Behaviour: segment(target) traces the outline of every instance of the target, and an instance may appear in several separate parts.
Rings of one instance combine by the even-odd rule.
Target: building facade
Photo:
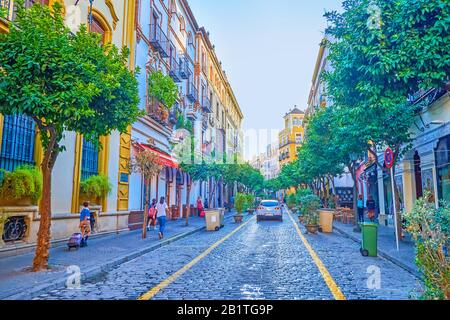
[[[416,200],[424,196],[427,192],[431,194],[430,201],[434,202],[435,206],[439,208],[441,200],[450,201],[450,150],[449,146],[450,136],[450,94],[448,88],[436,88],[425,91],[420,91],[410,98],[410,102],[417,107],[415,123],[411,129],[413,139],[411,146],[403,157],[396,164],[395,177],[400,199],[401,210],[409,212],[412,208]],[[393,226],[393,196],[390,176],[378,167],[373,159],[368,159],[360,168],[360,176],[361,192],[365,197],[372,196],[376,202],[380,223]],[[383,149],[379,151],[379,162],[384,163]]]
[[[293,162],[298,159],[298,149],[304,141],[304,128],[303,124],[305,116],[305,113],[296,107],[289,112],[285,115],[284,119],[285,123],[285,127],[279,134],[279,164],[280,168],[289,163]]]
[[[260,171],[266,181],[276,178],[280,174],[279,155],[279,149],[277,143],[273,143],[268,145],[265,152],[259,155],[254,157],[250,163],[252,167]]]
[[[195,204],[197,196],[206,197],[209,184],[190,181],[188,175],[180,170],[178,161],[173,150],[180,141],[180,129],[187,129],[188,124],[198,147],[198,159],[209,158],[218,159],[220,154],[232,159],[235,153],[241,152],[240,128],[243,116],[230,84],[215,53],[207,34],[198,24],[186,0],[94,0],[92,10],[92,22],[89,26],[89,1],[81,1],[75,6],[76,0],[26,0],[27,6],[37,3],[49,5],[59,1],[70,27],[75,32],[81,23],[88,24],[91,32],[100,33],[104,43],[112,43],[120,48],[124,46],[130,48],[129,70],[141,69],[138,78],[140,107],[147,114],[131,125],[126,133],[115,132],[107,137],[100,137],[102,148],[98,149],[77,133],[66,131],[63,143],[66,149],[57,159],[52,179],[53,190],[52,199],[53,218],[52,227],[52,239],[65,238],[77,230],[81,203],[80,186],[82,181],[94,175],[106,175],[113,189],[110,194],[93,206],[97,223],[95,231],[106,232],[127,229],[139,224],[144,206],[146,187],[139,174],[129,172],[129,161],[139,150],[148,149],[158,155],[164,167],[158,176],[152,179],[149,190],[151,198],[165,197],[171,209],[170,218],[177,219],[186,214],[187,206]],[[34,122],[22,115],[0,116],[0,169],[13,170],[19,165],[28,164],[39,166],[42,159],[42,150]],[[149,76],[158,71],[171,77],[178,87],[178,100],[171,110],[148,94]],[[39,219],[39,207],[14,208],[12,213],[0,207],[0,213],[25,218],[28,230],[23,242],[35,243]],[[6,19],[0,18],[0,32],[8,32],[9,20],[14,19],[14,0],[1,0],[0,5],[8,11]],[[213,206],[223,206],[227,190],[219,190],[214,196]],[[189,199],[187,193],[188,186],[192,186]],[[205,57],[201,56],[202,45],[205,51]],[[77,25],[73,25],[73,20],[78,21]]]
[[[121,207],[121,157],[125,155],[123,150],[129,148],[129,141],[126,134],[122,135],[118,132],[114,132],[109,136],[99,138],[102,148],[98,148],[78,134],[73,132],[66,132],[61,143],[66,149],[59,155],[54,168],[52,178],[52,209],[53,213],[52,232],[52,239],[64,238],[78,229],[79,220],[78,215],[83,198],[80,194],[80,185],[83,180],[95,175],[103,175],[107,177],[112,187],[110,194],[102,198],[100,202],[92,205],[92,210],[95,211],[96,221],[95,231],[102,232],[128,228],[128,214],[127,209]],[[80,1],[76,7],[75,0],[29,0],[25,2],[27,7],[37,3],[48,5],[52,5],[56,2],[61,3],[67,22],[70,18],[69,28],[76,31],[82,23],[88,25],[91,32],[100,33],[103,43],[112,43],[120,48],[125,46],[132,50],[132,40],[129,35],[133,26],[129,18],[133,16],[130,11],[134,4],[133,0],[114,0],[94,1],[92,9],[92,23],[89,24],[90,3]],[[0,168],[11,171],[21,165],[31,165],[40,166],[43,152],[34,122],[28,117],[21,115],[4,116],[0,115]],[[27,223],[28,231],[22,240],[28,243],[32,243],[36,241],[39,219],[39,207],[15,207],[11,209],[0,208],[2,214],[15,217],[19,219],[23,218]],[[9,20],[14,19],[14,1],[0,1],[3,8],[8,10],[7,19],[0,20],[0,32],[8,32]],[[129,63],[131,70],[134,63],[130,59]]]
[[[331,40],[328,38],[324,38],[320,45],[313,74],[311,87],[308,102],[308,106],[306,112],[306,117],[311,117],[316,112],[322,108],[326,108],[332,106],[332,101],[326,94],[326,84],[322,78],[323,74],[332,70],[331,64],[327,58],[329,54],[329,50],[327,43]],[[341,205],[349,206],[353,206],[353,187],[354,183],[350,174],[347,169],[343,175],[334,178],[334,182],[333,184],[335,188],[334,193],[338,195],[341,200]]]

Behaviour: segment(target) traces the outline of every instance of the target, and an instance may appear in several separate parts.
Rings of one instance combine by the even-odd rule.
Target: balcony
[[[176,83],[180,83],[182,80],[180,73],[180,63],[179,65],[178,60],[176,57],[172,57],[170,62],[170,66],[169,75]]]
[[[432,88],[434,89],[424,90],[420,90],[413,95],[408,96],[408,100],[414,107],[415,112],[418,113],[422,112],[425,109],[430,106],[440,98],[447,92],[444,88]]]
[[[5,19],[12,20],[14,13],[13,15],[14,7],[14,1],[12,0],[0,0],[0,7],[2,10],[0,11],[5,11],[6,13]]]
[[[202,99],[202,104],[201,102],[202,110],[206,113],[212,113],[211,104],[211,102],[209,98],[205,96],[203,96]]]
[[[180,58],[180,76],[181,78],[186,80],[189,79],[192,74],[193,74],[189,66],[189,61],[187,57],[185,56],[184,56]]]
[[[169,126],[170,122],[169,121],[169,112],[167,108],[160,103],[157,99],[153,98],[149,98],[148,112],[148,116],[158,123],[164,126]]]
[[[195,103],[198,101],[198,91],[194,84],[191,82],[189,82],[188,85],[187,92],[186,96],[190,102]]]
[[[153,23],[154,24],[150,24],[150,42],[153,47],[156,51],[160,53],[161,57],[166,58],[170,57],[169,56],[169,41],[166,35],[162,30],[160,26]]]

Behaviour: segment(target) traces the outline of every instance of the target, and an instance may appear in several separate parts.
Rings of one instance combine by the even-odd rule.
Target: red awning
[[[164,166],[167,167],[175,168],[179,168],[179,166],[177,162],[173,157],[166,153],[148,145],[139,143],[135,143],[134,146],[142,150],[148,150],[156,154],[159,158],[159,164]]]

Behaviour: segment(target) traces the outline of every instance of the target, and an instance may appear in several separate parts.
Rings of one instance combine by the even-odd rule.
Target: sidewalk
[[[399,243],[399,251],[397,251],[395,237],[395,229],[388,227],[379,225],[378,230],[378,255],[396,264],[414,275],[420,279],[423,279],[415,263],[415,244],[408,236]],[[334,229],[338,231],[353,240],[359,243],[361,242],[361,233],[357,233],[353,231],[355,226],[351,224],[345,224],[335,221],[333,223]]]
[[[205,229],[205,220],[197,217],[190,217],[189,226],[185,227],[185,220],[168,221],[166,226],[165,241],[158,240],[158,230],[148,232],[147,239],[143,240],[141,236],[141,230],[127,232],[117,235],[108,235],[89,240],[89,246],[78,250],[67,251],[67,246],[60,246],[50,249],[50,255],[49,264],[52,270],[47,272],[33,273],[26,271],[32,264],[34,252],[16,256],[0,258],[0,299],[27,299],[42,292],[65,286],[68,275],[66,271],[67,267],[74,265],[80,267],[82,275],[82,281],[98,277],[119,265],[168,244]],[[232,216],[234,212],[225,214],[227,219]]]

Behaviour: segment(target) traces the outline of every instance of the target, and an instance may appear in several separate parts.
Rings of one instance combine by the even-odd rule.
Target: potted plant
[[[245,197],[247,197],[247,210],[250,215],[252,215],[255,211],[254,205],[255,199],[255,197],[251,194],[249,194]]]
[[[291,210],[294,208],[297,203],[296,195],[295,194],[291,194],[289,195],[288,195],[286,200],[288,208]]]
[[[10,172],[2,170],[3,175],[3,179],[0,184],[0,205],[5,206],[23,206],[36,205],[41,197],[42,193],[42,186],[43,182],[40,170],[33,166],[21,166]]]
[[[246,195],[241,193],[238,193],[235,198],[235,208],[237,212],[237,213],[234,217],[235,222],[238,223],[242,222],[243,220],[243,212],[245,211],[247,204],[247,200],[248,200]]]
[[[101,199],[106,196],[111,192],[111,185],[107,177],[103,175],[96,175],[91,177],[81,182],[80,187],[80,196],[83,202],[88,202],[92,205],[101,205]]]
[[[320,198],[315,195],[306,195],[301,198],[302,210],[302,214],[304,217],[304,223],[306,228],[309,233],[316,234],[319,228],[319,217],[318,210],[320,207]]]

